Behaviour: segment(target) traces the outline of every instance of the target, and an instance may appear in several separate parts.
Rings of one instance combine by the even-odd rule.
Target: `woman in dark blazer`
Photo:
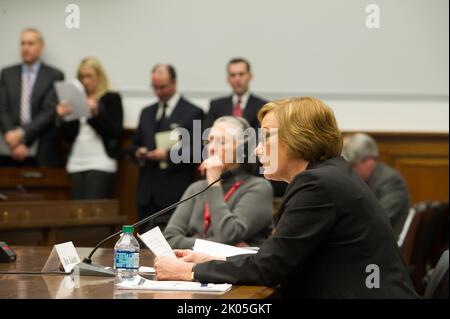
[[[266,178],[285,181],[289,183],[282,205],[276,216],[276,227],[274,233],[260,248],[257,254],[236,256],[223,259],[186,250],[176,251],[177,259],[158,257],[155,261],[155,269],[158,280],[194,280],[204,282],[280,286],[282,296],[290,298],[416,298],[415,293],[390,227],[389,221],[372,192],[341,157],[342,139],[332,110],[317,98],[304,97],[274,101],[264,105],[259,114],[263,135],[256,151],[264,167]]]
[[[121,153],[120,145],[123,125],[123,109],[120,95],[110,91],[107,77],[99,61],[91,56],[82,60],[77,72],[79,80],[82,84],[86,92],[88,105],[90,113],[89,117],[65,122],[63,118],[71,113],[71,106],[63,101],[57,105],[58,123],[64,139],[70,147],[70,153],[66,167],[72,182],[72,199],[90,199],[109,198],[113,197],[115,175],[117,170],[117,162]]]

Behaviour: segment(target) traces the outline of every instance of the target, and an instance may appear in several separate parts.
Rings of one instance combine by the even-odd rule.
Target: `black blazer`
[[[57,101],[56,93],[53,85],[55,81],[64,80],[64,74],[60,71],[47,65],[42,63],[38,72],[33,89],[31,100],[31,122],[23,128],[25,132],[25,144],[29,146],[37,139],[39,139],[39,144],[36,156],[36,159],[39,166],[62,166],[64,163],[64,158],[57,132],[54,124],[55,108]],[[4,133],[20,125],[21,82],[21,64],[2,69],[0,76],[0,130]]]
[[[273,236],[264,243],[256,255],[243,255],[227,258],[227,261],[215,261],[194,265],[195,278],[203,282],[224,282],[236,284],[261,284],[271,286],[281,285],[281,296],[291,298],[416,298],[415,292],[393,235],[389,221],[372,192],[368,187],[352,170],[343,158],[339,157],[315,164],[310,164],[305,171],[296,176],[288,188],[277,216],[277,224]],[[371,289],[366,286],[366,279],[374,272],[366,267],[372,264],[379,266],[380,287]]]
[[[228,96],[212,100],[210,103],[210,108],[208,113],[205,118],[204,125],[203,125],[205,129],[211,127],[216,119],[222,116],[232,115],[233,105],[232,100],[232,96]],[[243,116],[249,123],[253,128],[257,129],[259,126],[259,122],[257,118],[257,114],[263,105],[268,102],[252,94],[250,94],[247,104],[244,110]]]
[[[123,128],[123,110],[121,97],[118,93],[112,92],[108,92],[102,96],[98,102],[98,114],[88,119],[87,122],[97,133],[101,138],[106,152],[108,156],[115,159],[119,159],[121,154],[121,140]],[[79,131],[79,120],[67,121],[58,120],[64,141],[68,143],[71,147],[77,136]]]
[[[194,164],[190,163],[174,163],[169,160],[167,169],[160,169],[158,161],[145,161],[143,166],[140,167],[137,198],[138,204],[142,206],[147,205],[152,199],[159,207],[167,206],[180,199],[186,188],[195,180],[194,169]],[[156,148],[155,139],[156,127],[156,116],[158,108],[158,102],[143,109],[140,116],[139,123],[133,142],[131,149],[131,155],[134,159],[136,151],[139,147],[145,147],[149,150],[153,150]],[[165,124],[164,130],[169,130],[174,126],[181,127],[188,130],[192,139],[193,120],[197,120],[201,121],[203,118],[203,111],[182,97],[181,98]],[[189,147],[191,147],[192,143],[189,140]]]

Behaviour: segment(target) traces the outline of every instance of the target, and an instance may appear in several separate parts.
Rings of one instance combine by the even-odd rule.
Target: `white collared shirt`
[[[241,105],[240,106],[242,110],[244,110],[246,106],[248,101],[251,94],[249,90],[240,97],[241,103]],[[236,105],[239,98],[237,94],[233,94],[232,99],[232,103],[233,107]]]
[[[165,113],[166,120],[168,118],[169,118],[179,101],[181,97],[181,94],[177,92],[167,101],[167,107]],[[159,121],[162,116],[163,110],[163,102],[161,101],[159,101],[158,106],[158,108],[156,116],[156,120]]]

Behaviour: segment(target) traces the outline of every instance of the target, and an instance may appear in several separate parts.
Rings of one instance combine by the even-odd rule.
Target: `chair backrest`
[[[416,209],[413,207],[411,208],[410,209],[407,218],[408,219],[406,219],[401,232],[399,236],[398,243],[398,247],[402,248],[405,241],[406,237],[407,236],[412,223],[414,217],[416,213]]]
[[[429,282],[425,291],[424,297],[430,299],[448,299],[449,297],[449,252],[447,249],[442,255],[439,260],[432,274]]]
[[[426,204],[422,203],[424,204],[419,204],[412,208],[413,214],[411,221],[407,227],[407,232],[401,246],[402,255],[406,266],[409,271],[413,261],[413,256],[414,248],[419,227],[426,209]]]
[[[430,267],[433,268],[435,267],[443,252],[448,249],[449,233],[449,208],[448,203],[438,202],[434,202],[430,204],[430,208],[433,216],[432,219],[433,227],[433,231],[430,246],[431,253],[430,258],[428,261]]]
[[[405,264],[411,276],[413,283],[418,294],[423,295],[429,277],[429,273],[436,264],[443,251],[448,248],[448,204],[437,202],[423,202],[414,206],[414,212],[410,211],[404,227],[399,237],[399,243]]]
[[[428,202],[423,205],[420,205],[420,209],[423,209],[423,214],[417,232],[411,257],[411,263],[412,267],[410,267],[412,280],[417,292],[421,295],[423,295],[426,284],[426,272],[430,269],[431,251],[433,235],[435,228],[435,215],[431,208],[431,204]]]

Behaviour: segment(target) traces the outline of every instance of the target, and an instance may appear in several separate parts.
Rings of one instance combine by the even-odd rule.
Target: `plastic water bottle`
[[[138,275],[139,267],[139,255],[140,247],[138,242],[133,235],[134,231],[134,227],[131,225],[124,225],[122,229],[123,233],[121,237],[116,244],[114,250],[114,266],[117,278],[119,282],[124,281],[133,280],[136,275]]]

